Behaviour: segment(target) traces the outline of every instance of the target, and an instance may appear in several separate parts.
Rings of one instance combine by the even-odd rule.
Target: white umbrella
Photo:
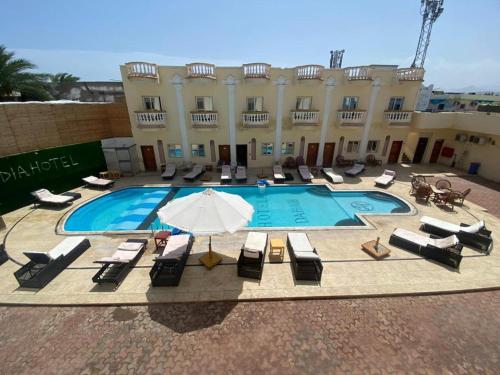
[[[207,268],[211,268],[220,262],[222,258],[211,251],[211,235],[220,234],[227,232],[232,233],[245,226],[251,219],[254,212],[253,206],[251,205],[238,195],[231,194],[210,189],[207,189],[202,192],[191,194],[185,197],[172,200],[159,210],[157,214],[162,223],[166,224],[196,235],[210,235],[208,254],[199,259]]]

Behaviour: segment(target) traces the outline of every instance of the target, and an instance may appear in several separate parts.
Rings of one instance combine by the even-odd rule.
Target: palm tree
[[[17,92],[19,92],[22,100],[48,100],[53,99],[46,86],[47,75],[43,74],[37,74],[28,72],[37,67],[32,63],[26,59],[18,58],[14,58],[14,52],[7,52],[5,46],[0,45],[0,101],[6,100]]]
[[[56,73],[56,74],[48,76],[48,79],[50,87],[49,89],[53,97],[58,98],[59,98],[60,91],[63,85],[70,83],[79,82],[80,78],[71,74],[67,73]]]

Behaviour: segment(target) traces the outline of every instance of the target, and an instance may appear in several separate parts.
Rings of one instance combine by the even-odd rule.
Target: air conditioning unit
[[[468,138],[466,134],[456,134],[455,140],[462,143],[466,142]]]

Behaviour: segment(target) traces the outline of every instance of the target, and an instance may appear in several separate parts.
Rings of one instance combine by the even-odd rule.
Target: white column
[[[381,82],[379,78],[378,78],[373,81],[372,86],[371,94],[368,108],[366,120],[363,129],[363,133],[361,141],[360,146],[359,154],[360,160],[364,160],[366,155],[366,149],[369,138],[371,126],[372,126],[373,115],[375,110],[376,100],[381,87]]]
[[[181,141],[183,152],[183,157],[186,162],[189,162],[191,159],[191,151],[189,147],[186,125],[186,118],[184,105],[183,98],[183,89],[184,79],[179,75],[177,74],[172,78],[171,83],[174,85],[176,93],[177,110],[178,112],[179,126],[181,137]]]
[[[279,162],[281,157],[281,136],[282,128],[283,106],[283,101],[285,86],[289,83],[284,76],[280,76],[274,83],[277,87],[276,117],[275,141],[274,144],[274,162]]]
[[[235,92],[237,81],[231,74],[222,82],[227,86],[228,102],[228,120],[229,136],[230,150],[231,166],[237,166],[236,143],[236,123]]]
[[[331,96],[336,84],[336,81],[334,77],[329,77],[325,82],[325,93],[323,110],[322,123],[320,133],[320,137],[319,146],[316,164],[319,167],[321,167],[323,163],[323,159],[324,147],[326,139],[328,128],[329,117],[331,110]]]

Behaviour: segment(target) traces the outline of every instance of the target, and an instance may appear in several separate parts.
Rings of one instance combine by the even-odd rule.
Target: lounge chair
[[[222,168],[220,180],[221,180],[221,184],[228,183],[230,183],[232,180],[232,176],[231,167],[228,165],[223,165]]]
[[[353,177],[358,175],[364,171],[365,167],[365,165],[360,163],[355,163],[354,166],[344,172],[347,175]]]
[[[460,243],[482,251],[488,254],[492,251],[493,241],[490,231],[486,229],[485,224],[482,220],[470,225],[461,223],[460,225],[453,224],[446,221],[426,216],[424,216],[420,219],[421,225],[421,230],[439,237],[446,237],[454,235],[457,237]]]
[[[285,176],[283,172],[282,167],[279,165],[274,165],[273,168],[274,182],[277,183],[283,183],[285,180]]]
[[[193,237],[188,234],[177,234],[169,237],[168,241],[160,256],[156,257],[154,261],[155,262],[149,274],[153,286],[177,286],[179,283],[194,241]]]
[[[349,160],[344,158],[343,155],[339,154],[336,158],[336,165],[339,167],[349,167],[353,165],[354,164],[354,160]]]
[[[184,180],[192,182],[194,181],[204,173],[204,170],[202,165],[196,164],[191,171],[187,174],[183,176]]]
[[[292,232],[287,234],[287,246],[295,279],[298,280],[310,280],[321,281],[323,266],[320,258],[317,253],[315,248],[312,247],[306,233]]]
[[[381,176],[378,177],[374,180],[376,185],[388,186],[389,184],[393,183],[396,177],[396,172],[391,170],[386,169]]]
[[[246,240],[241,249],[237,264],[237,270],[238,276],[252,278],[260,280],[262,275],[268,239],[267,233],[257,232],[249,232]]]
[[[133,266],[136,264],[144,252],[148,241],[144,239],[128,239],[126,242],[122,242],[114,253],[109,257],[104,257],[93,262],[102,264],[101,269],[92,277],[92,281],[99,284],[106,283],[112,283],[118,286],[128,274]]]
[[[114,180],[104,179],[98,178],[94,176],[89,176],[81,179],[85,182],[85,183],[87,187],[95,187],[100,189],[104,189],[110,187],[114,184]]]
[[[454,268],[458,268],[462,259],[461,252],[462,246],[459,242],[458,238],[454,235],[444,238],[438,238],[438,239],[425,236],[400,228],[396,228],[391,235],[389,242],[390,244],[409,251],[426,258],[434,260]]]
[[[62,206],[71,203],[75,198],[71,196],[60,195],[52,194],[49,190],[45,189],[40,189],[30,193],[36,198],[35,204],[41,205],[58,206]]]
[[[91,246],[87,238],[80,236],[73,236],[66,238],[51,250],[47,252],[38,252],[30,251],[24,253],[31,261],[23,266],[13,274],[21,287],[30,288],[43,288],[86,250]]]
[[[302,181],[309,182],[311,182],[314,177],[310,171],[307,165],[302,165],[297,167],[298,171],[300,178],[301,176]]]
[[[176,172],[176,165],[173,163],[169,163],[165,166],[165,170],[161,175],[162,179],[167,180],[171,179],[175,176]]]
[[[333,183],[343,183],[344,181],[342,176],[335,173],[336,172],[332,169],[334,168],[322,168],[322,172],[327,180],[328,180]]]
[[[247,180],[246,167],[244,166],[238,166],[236,170],[235,177],[238,182],[246,182]]]
[[[415,195],[415,200],[425,201],[427,204],[430,198],[433,193],[432,189],[430,185],[426,183],[419,183],[416,187],[416,189],[413,194]]]

